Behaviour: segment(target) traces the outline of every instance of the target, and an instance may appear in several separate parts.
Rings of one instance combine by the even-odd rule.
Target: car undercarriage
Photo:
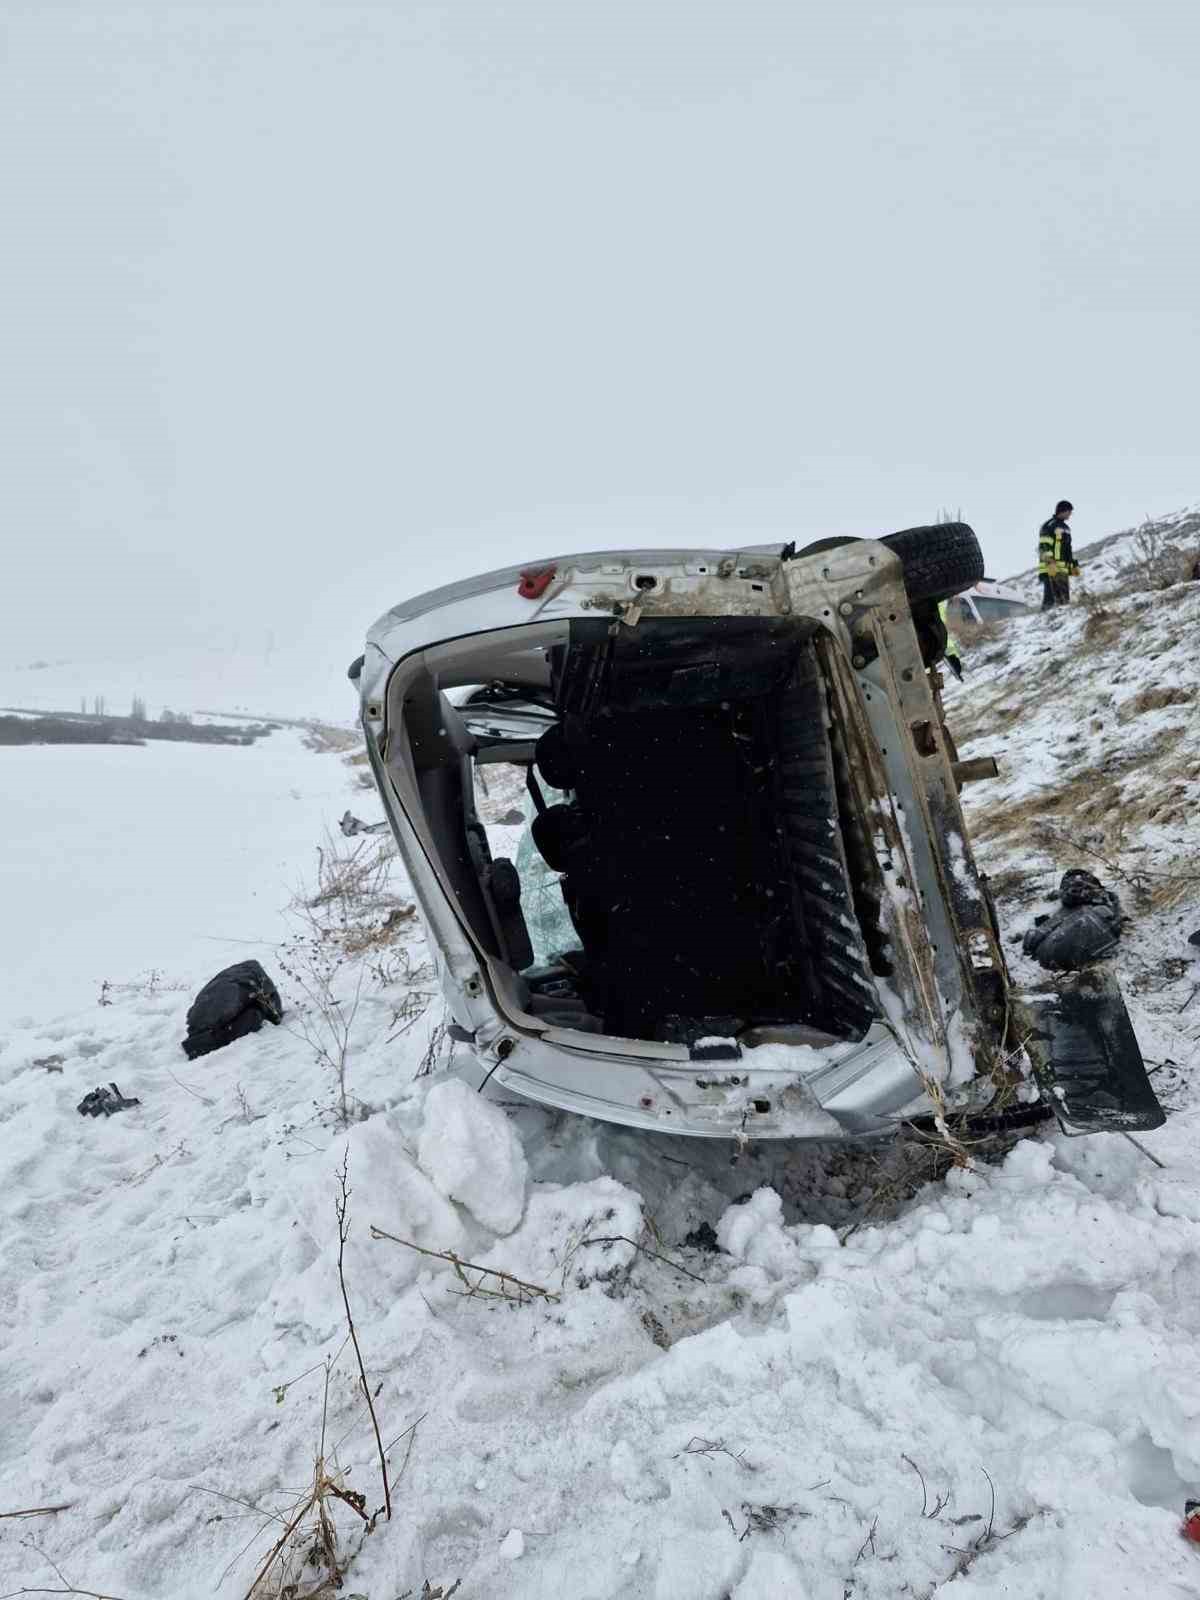
[[[946,641],[936,602],[977,579],[978,547],[969,528],[954,524],[871,540],[824,541],[806,551],[612,551],[488,575],[397,607],[374,628],[357,676],[374,775],[423,915],[457,1038],[470,1048],[471,1072],[538,1101],[637,1126],[719,1137],[851,1137],[881,1134],[918,1118],[1028,1116],[1038,1100],[1070,1128],[1151,1126],[1157,1112],[1121,1001],[1109,979],[1090,971],[1036,993],[1015,993],[1006,970],[993,906],[972,854],[957,794],[973,763],[958,763],[942,714],[937,668]],[[501,767],[524,776],[528,838],[517,859],[532,860],[562,906],[556,948],[536,951],[525,912],[530,885],[479,818],[479,784]]]

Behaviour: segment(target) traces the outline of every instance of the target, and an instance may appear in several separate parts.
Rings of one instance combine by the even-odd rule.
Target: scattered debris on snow
[[[90,1092],[79,1102],[77,1109],[80,1114],[89,1117],[110,1116],[125,1109],[140,1105],[140,1099],[124,1097],[115,1082],[107,1086],[97,1087]]]

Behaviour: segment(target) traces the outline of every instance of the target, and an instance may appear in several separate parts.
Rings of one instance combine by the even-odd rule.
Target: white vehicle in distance
[[[956,626],[976,627],[996,622],[1008,621],[1017,616],[1033,613],[1037,608],[1029,603],[1016,589],[985,577],[970,588],[949,600],[947,608],[947,621],[952,628]]]

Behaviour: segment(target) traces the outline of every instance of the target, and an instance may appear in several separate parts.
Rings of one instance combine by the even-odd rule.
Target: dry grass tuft
[[[349,729],[315,721],[305,722],[303,741],[306,748],[317,753],[342,753],[353,750],[362,743],[362,733],[356,728]]]
[[[349,1508],[369,1532],[373,1524],[366,1514],[364,1496],[346,1486],[340,1473],[330,1471],[324,1455],[324,1426],[321,1446],[315,1458],[312,1483],[290,1515],[247,1592],[246,1600],[315,1600],[336,1594],[343,1586],[347,1570],[334,1513],[338,1504]]]
[[[1176,685],[1146,687],[1121,708],[1118,720],[1124,722],[1149,712],[1173,706],[1190,704],[1195,699],[1195,691],[1189,687]]]
[[[398,933],[412,930],[404,928],[407,923],[415,927],[416,909],[412,904],[393,908],[381,923],[349,926],[339,936],[342,947],[349,956],[371,953],[389,953],[384,960],[399,963],[394,979],[377,978],[381,985],[394,981],[409,981],[411,958],[404,947],[392,949]],[[373,973],[383,969],[375,967]]]
[[[1063,783],[1056,788],[1029,795],[1018,801],[996,802],[973,811],[971,822],[972,837],[978,841],[1009,837],[1024,838],[1042,844],[1045,823],[1082,814],[1093,805],[1107,812],[1120,803],[1119,785],[1090,770]]]
[[[1098,603],[1084,605],[1087,614],[1082,633],[1082,641],[1093,649],[1104,648],[1114,642],[1124,629],[1125,623],[1121,616]]]
[[[349,1234],[349,1196],[346,1162],[339,1171],[335,1210],[338,1234],[337,1272],[347,1331],[339,1352],[275,1389],[276,1402],[281,1404],[288,1390],[312,1372],[324,1369],[320,1424],[310,1483],[286,1509],[272,1512],[230,1495],[218,1495],[266,1518],[251,1544],[273,1524],[280,1530],[258,1568],[244,1600],[327,1600],[342,1590],[351,1561],[382,1515],[390,1521],[393,1491],[407,1466],[421,1417],[384,1447],[350,1304],[344,1271],[344,1247]],[[331,1377],[347,1345],[353,1349],[357,1371],[358,1407],[350,1433],[368,1416],[381,1476],[383,1503],[369,1513],[365,1495],[348,1484],[349,1468],[342,1468],[337,1455],[349,1432],[338,1442],[329,1441]],[[407,1448],[397,1472],[389,1476],[390,1452],[407,1440]]]

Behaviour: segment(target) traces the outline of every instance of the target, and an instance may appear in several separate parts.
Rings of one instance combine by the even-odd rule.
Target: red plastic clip
[[[540,598],[555,577],[557,568],[553,565],[548,567],[526,570],[521,573],[518,585],[518,595],[529,600]]]

